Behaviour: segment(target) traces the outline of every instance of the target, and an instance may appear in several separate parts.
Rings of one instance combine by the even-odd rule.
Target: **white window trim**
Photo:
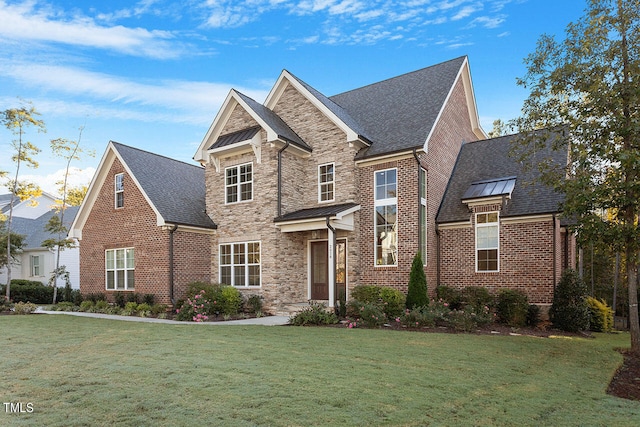
[[[124,173],[119,173],[114,176],[114,208],[116,209],[120,209],[124,207]],[[118,195],[122,193],[123,197],[122,202],[122,206],[118,206]],[[118,189],[118,178],[121,177],[122,179],[122,189]]]
[[[30,276],[33,277],[44,277],[43,271],[44,257],[43,255],[30,255]],[[35,274],[34,267],[36,267],[33,262],[36,258],[38,263],[37,267],[39,271],[38,274]]]
[[[234,267],[243,265],[245,269],[245,285],[238,285],[228,284],[237,288],[244,288],[257,289],[262,287],[262,258],[261,254],[262,250],[262,245],[261,241],[248,241],[246,242],[241,242],[223,243],[219,244],[218,257],[218,282],[222,283],[222,266],[229,266],[231,269],[231,281],[233,284],[235,272]],[[248,263],[248,244],[257,243],[259,246],[259,255],[260,263]],[[244,245],[245,260],[247,261],[243,264],[234,264],[234,245],[240,245],[240,244]],[[257,266],[259,267],[259,273],[260,285],[249,285],[249,266]],[[222,246],[231,246],[231,264],[222,264]]]
[[[250,202],[253,201],[254,187],[254,171],[253,162],[249,162],[245,163],[232,166],[225,168],[224,173],[224,197],[225,205]],[[241,182],[240,179],[241,174],[240,171],[241,167],[246,166],[251,164],[251,180],[246,182]],[[227,184],[227,171],[231,169],[237,169],[238,182],[236,184],[230,185]],[[241,200],[241,184],[251,183],[251,197],[245,200]],[[233,202],[228,202],[228,188],[235,186],[237,191],[237,201]]]
[[[489,212],[480,212],[475,214],[475,228],[474,232],[475,242],[475,273],[495,273],[500,272],[500,215],[498,211],[491,211]],[[497,247],[486,248],[482,248],[482,250],[486,250],[497,249],[497,261],[496,270],[478,270],[478,250],[481,250],[478,247],[478,228],[489,227],[497,227],[498,231],[498,242]],[[497,221],[495,222],[480,224],[478,224],[478,215],[488,215],[492,213],[496,213],[497,217]]]
[[[373,240],[374,268],[381,268],[398,267],[398,257],[399,253],[398,236],[399,221],[397,197],[399,185],[398,184],[398,170],[396,166],[392,168],[381,169],[373,171],[373,191],[374,207],[373,218],[374,238]],[[391,205],[396,205],[396,256],[394,264],[377,264],[377,207],[384,206],[388,206]],[[376,183],[376,174],[380,172],[386,172],[386,171],[395,170],[396,174],[396,197],[380,199],[376,199],[377,186]]]
[[[318,184],[318,203],[323,203],[334,202],[336,195],[336,171],[335,162],[331,162],[318,165],[318,172],[317,176]],[[332,166],[332,180],[322,183],[321,180],[321,171],[320,173],[321,167]],[[332,194],[332,199],[322,200],[322,187],[327,185],[332,183],[333,187]]]
[[[105,290],[110,291],[126,291],[135,290],[135,247],[127,247],[125,248],[114,248],[105,250]],[[116,251],[123,250],[125,251],[125,265],[123,269],[118,269],[116,265]],[[126,250],[134,250],[133,267],[129,268],[126,264]],[[126,273],[124,275],[125,283],[124,288],[119,288],[117,281],[117,271],[122,270]],[[107,252],[114,252],[114,269],[108,269],[107,267]],[[129,288],[128,283],[127,271],[134,271],[134,288]],[[108,288],[108,271],[114,271],[114,288],[112,289]]]

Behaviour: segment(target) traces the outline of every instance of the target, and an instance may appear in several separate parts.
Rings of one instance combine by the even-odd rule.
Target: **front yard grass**
[[[0,316],[2,373],[0,377],[1,402],[33,403],[33,413],[11,414],[0,406],[0,425],[92,426],[97,425],[136,425],[315,426],[326,425],[359,426],[395,425],[536,426],[636,426],[640,424],[640,403],[608,396],[604,391],[623,357],[613,348],[628,346],[628,334],[597,334],[595,339],[569,338],[560,339],[406,332],[362,329],[238,326],[214,327],[190,324],[180,325],[150,324],[63,316]]]

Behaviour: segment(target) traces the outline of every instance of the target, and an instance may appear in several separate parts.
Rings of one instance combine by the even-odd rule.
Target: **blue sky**
[[[468,54],[482,127],[488,132],[494,119],[508,120],[518,115],[527,91],[516,85],[516,78],[525,75],[523,59],[534,50],[540,34],[547,33],[562,38],[567,24],[583,14],[585,0],[279,0],[158,0],[124,1],[0,0],[0,111],[21,105],[19,98],[33,102],[47,126],[47,134],[29,133],[26,138],[41,148],[39,169],[22,169],[20,176],[39,184],[50,193],[66,162],[51,155],[49,140],[56,138],[78,139],[79,127],[84,126],[81,145],[97,153],[71,165],[77,168],[72,184],[88,184],[110,139],[111,140],[189,162],[231,87],[262,102],[282,70],[286,69],[321,92],[329,96]],[[16,171],[9,158],[11,134],[2,127],[0,131],[0,170]]]

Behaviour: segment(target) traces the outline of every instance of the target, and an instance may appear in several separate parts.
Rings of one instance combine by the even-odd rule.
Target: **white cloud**
[[[468,28],[471,28],[477,25],[479,25],[485,28],[491,29],[499,27],[505,20],[507,18],[503,15],[499,15],[494,17],[484,16],[478,17],[474,19],[469,23]]]
[[[70,67],[35,64],[24,64],[6,65],[0,64],[0,74],[7,76],[26,86],[34,86],[44,89],[48,92],[58,92],[77,97],[78,101],[62,103],[43,100],[38,100],[38,108],[43,112],[48,109],[55,114],[72,114],[76,116],[99,116],[122,119],[129,119],[145,121],[164,121],[201,124],[210,122],[211,116],[221,105],[232,86],[231,84],[175,80],[165,80],[150,82],[140,82],[116,76]],[[260,101],[266,97],[266,90],[237,87],[235,88]]]
[[[55,183],[62,181],[64,179],[65,169],[60,169],[48,174],[39,174],[35,173],[25,174],[21,174],[20,179],[22,181],[32,182],[38,184],[43,191],[52,195],[57,196],[59,195],[59,185]],[[82,169],[71,167],[69,173],[67,184],[68,188],[70,188],[89,185],[95,173],[96,169],[93,167],[89,167]]]
[[[91,18],[83,16],[76,16],[70,19],[63,19],[56,13],[48,9],[36,9],[34,2],[28,2],[16,5],[8,5],[4,0],[0,0],[0,37],[13,40],[25,40],[51,42],[110,50],[130,55],[165,59],[178,57],[182,52],[169,42],[175,37],[171,32],[158,30],[149,30],[142,28],[132,28],[121,26],[103,26],[98,24]]]

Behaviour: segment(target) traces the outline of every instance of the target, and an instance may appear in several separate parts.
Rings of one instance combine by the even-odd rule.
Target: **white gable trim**
[[[480,125],[476,102],[473,87],[468,60],[466,57],[453,83],[451,86],[444,102],[441,107],[437,117],[425,141],[423,148],[425,152],[428,152],[428,144],[435,130],[459,80],[462,79],[469,116],[469,117],[474,134],[480,139],[487,139],[488,137]]]
[[[104,184],[110,177],[108,173],[115,160],[118,159],[127,173],[139,190],[156,215],[156,222],[159,227],[165,225],[165,221],[144,190],[118,152],[112,142],[109,142],[106,150],[99,164],[96,172],[88,188],[87,193],[70,228],[69,237],[82,240],[82,230],[93,208],[98,195]]]
[[[272,109],[276,106],[288,85],[291,85],[338,127],[346,134],[346,141],[351,143],[356,142],[364,146],[369,144],[362,140],[358,134],[346,124],[336,115],[329,109],[294,77],[287,71],[287,70],[283,70],[281,74],[266,99],[264,104],[267,108]]]

